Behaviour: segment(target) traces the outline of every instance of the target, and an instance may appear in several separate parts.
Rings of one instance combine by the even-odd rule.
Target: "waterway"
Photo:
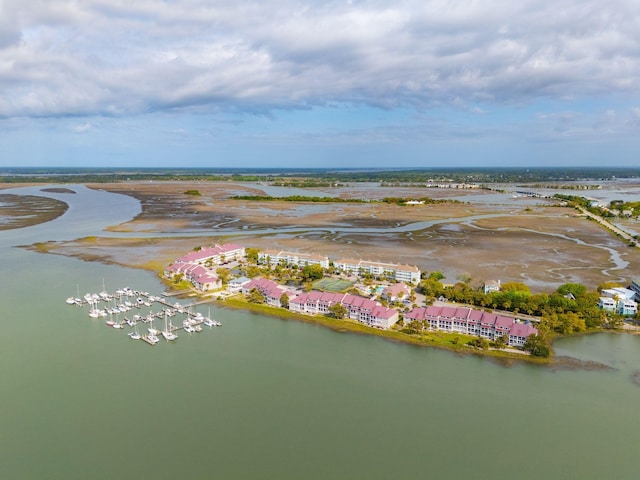
[[[630,378],[640,366],[640,337],[604,334],[563,340],[556,347],[559,354],[606,363],[612,370],[558,371],[526,364],[504,367],[489,359],[403,345],[372,337],[338,333],[315,326],[211,306],[211,315],[223,322],[223,327],[192,336],[182,333],[174,345],[163,342],[155,347],[131,339],[63,302],[79,288],[81,293],[126,286],[159,293],[163,287],[152,273],[24,250],[13,245],[99,234],[104,227],[134,217],[140,206],[130,198],[72,186],[77,195],[45,193],[71,203],[67,214],[47,224],[0,232],[0,261],[4,272],[0,294],[0,379],[0,479],[140,479],[211,478],[236,479],[438,479],[489,478],[636,479],[640,465],[638,452],[640,388]]]

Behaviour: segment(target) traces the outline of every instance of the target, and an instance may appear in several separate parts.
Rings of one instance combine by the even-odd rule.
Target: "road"
[[[637,243],[633,236],[617,227],[598,215],[596,215],[582,207],[578,206],[577,208],[586,216],[594,220],[617,235],[633,244],[634,246],[638,247]]]

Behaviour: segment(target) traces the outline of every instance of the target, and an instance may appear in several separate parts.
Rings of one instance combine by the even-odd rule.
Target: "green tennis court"
[[[341,292],[346,290],[350,288],[353,284],[352,282],[346,280],[342,280],[333,278],[323,278],[313,283],[313,287],[318,290],[333,292]]]

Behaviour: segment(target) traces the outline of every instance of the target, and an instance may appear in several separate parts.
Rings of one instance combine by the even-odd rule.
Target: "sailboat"
[[[120,322],[119,319],[119,314],[120,313],[116,312],[116,323],[115,321],[112,327],[118,329],[122,329],[124,325],[122,324],[125,322]]]
[[[175,340],[179,337],[174,333],[173,333],[167,323],[167,313],[165,309],[165,314],[164,318],[165,322],[165,327],[163,331],[162,332],[162,336],[166,339],[164,340],[171,341]]]
[[[148,329],[149,337],[153,337],[152,336],[156,337],[159,332],[157,329],[153,328],[153,317],[151,317],[150,320],[150,325],[151,325]]]
[[[141,336],[138,332],[137,323],[134,327],[134,331],[133,332],[129,332],[128,335],[132,340],[138,340],[142,337]]]

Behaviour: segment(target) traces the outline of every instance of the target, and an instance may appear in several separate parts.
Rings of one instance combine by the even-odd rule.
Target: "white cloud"
[[[253,2],[188,0],[170,2],[109,0],[64,1],[4,0],[0,5],[0,116],[122,115],[175,109],[251,111],[267,111],[272,108],[303,108],[335,102],[375,105],[383,107],[448,105],[481,103],[522,104],[540,98],[564,99],[613,93],[634,94],[640,90],[640,6],[633,0],[523,0],[515,3],[496,0],[353,1],[303,2],[291,0]]]
[[[93,125],[89,122],[85,122],[85,123],[74,125],[71,128],[73,132],[78,133],[84,133],[90,131],[93,127]]]

